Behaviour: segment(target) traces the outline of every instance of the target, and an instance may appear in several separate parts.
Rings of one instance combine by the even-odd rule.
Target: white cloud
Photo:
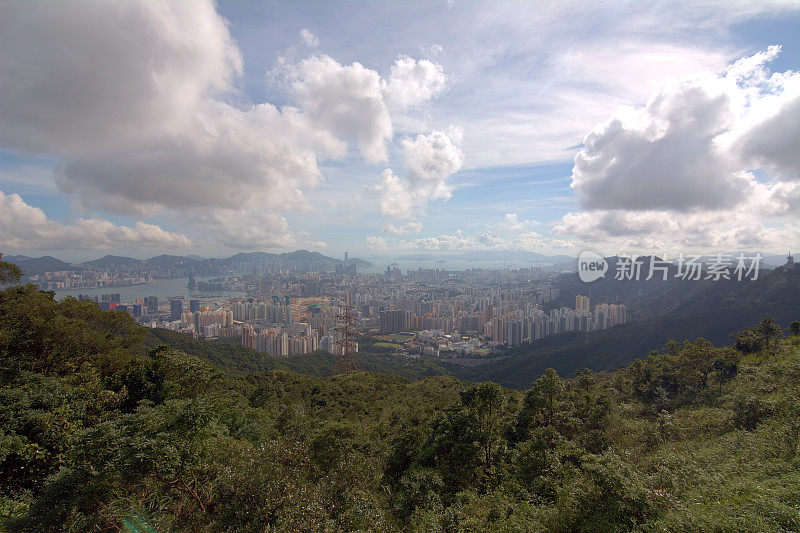
[[[362,154],[368,161],[376,162],[386,161],[385,143],[392,138],[392,122],[382,94],[383,82],[379,74],[356,62],[349,65],[341,65],[329,56],[320,55],[304,59],[293,69],[291,85],[296,98],[304,112],[312,122],[341,138],[357,140]]]
[[[769,27],[778,21],[796,19],[800,3],[790,0],[766,1],[704,0],[685,2],[538,2],[535,9],[520,9],[517,2],[465,2],[449,15],[448,24],[431,21],[437,32],[437,41],[444,45],[444,53],[436,59],[445,67],[449,80],[447,98],[436,100],[427,129],[457,122],[464,130],[463,150],[468,156],[467,166],[475,168],[567,160],[573,156],[582,137],[620,105],[643,105],[658,83],[666,77],[682,78],[697,72],[717,72],[743,53],[741,46],[771,38]],[[755,21],[759,27],[744,39],[740,29]]]
[[[577,242],[570,240],[565,240],[544,236],[535,232],[525,232],[519,234],[511,240],[509,248],[513,250],[532,251],[540,252],[545,251],[557,251],[562,252],[572,250],[578,247]]]
[[[790,73],[767,76],[763,65],[777,55],[779,47],[771,47],[768,51],[737,61],[721,76],[707,74],[664,84],[642,109],[628,109],[595,128],[584,140],[584,147],[576,156],[572,176],[572,185],[585,208],[642,210],[663,209],[675,211],[728,208],[741,203],[751,196],[758,184],[747,161],[755,162],[759,166],[772,166],[796,175],[800,168],[793,132],[800,131],[800,118],[793,111],[800,107],[800,74]],[[780,133],[765,134],[779,124],[784,128]]]
[[[77,196],[85,207],[121,213],[152,214],[164,209],[182,213],[174,218],[214,220],[215,214],[241,212],[243,220],[266,218],[264,231],[230,223],[211,233],[231,247],[271,246],[293,242],[281,210],[309,208],[304,192],[320,183],[319,159],[345,157],[347,142],[357,141],[365,158],[373,162],[386,160],[386,143],[392,139],[392,127],[384,92],[415,106],[439,91],[441,68],[428,61],[401,58],[394,64],[388,85],[376,72],[356,63],[345,66],[322,54],[286,66],[291,95],[299,107],[244,104],[236,86],[242,72],[242,57],[213,1],[166,3],[134,0],[122,3],[92,2],[51,6],[44,10],[27,2],[4,5],[0,31],[0,114],[3,119],[0,141],[4,149],[56,155],[63,158],[53,175],[60,191]],[[317,37],[304,28],[300,37],[311,48],[318,46]]]
[[[155,139],[137,146],[135,150],[122,146],[107,150],[102,158],[73,158],[56,169],[56,181],[63,192],[78,194],[86,206],[100,206],[112,211],[148,213],[162,207],[178,209],[215,207],[230,208],[278,209],[303,206],[305,202],[302,190],[316,185],[320,176],[317,160],[318,153],[339,154],[343,148],[337,140],[313,128],[300,113],[290,107],[279,110],[268,103],[242,110],[217,102],[205,102],[196,112],[195,127],[177,138]]]
[[[524,227],[522,223],[518,220],[518,215],[513,213],[507,213],[504,218],[504,226],[511,230],[520,230]]]
[[[447,79],[441,66],[427,59],[416,60],[407,56],[400,56],[392,66],[384,91],[387,101],[391,104],[403,109],[414,107],[428,101],[445,89]]]
[[[44,10],[27,2],[4,5],[0,31],[0,116],[0,146],[11,150],[55,155],[63,158],[53,174],[60,191],[77,196],[84,207],[120,213],[153,214],[163,209],[182,213],[174,219],[214,219],[216,213],[242,212],[242,219],[268,218],[264,231],[225,223],[213,234],[228,246],[269,246],[292,243],[282,210],[309,208],[304,192],[315,187],[320,180],[319,159],[345,157],[347,142],[357,141],[365,158],[372,162],[386,160],[386,143],[392,139],[392,127],[384,92],[416,105],[439,91],[440,66],[403,57],[394,64],[388,85],[376,72],[356,63],[345,66],[322,54],[286,66],[291,94],[299,107],[244,104],[236,86],[242,72],[242,57],[214,3],[208,0],[185,3],[134,1],[120,3],[92,2],[51,6]],[[306,28],[300,36],[313,49],[319,40]]]
[[[294,247],[300,243],[301,236],[293,234],[286,219],[277,213],[264,212],[258,213],[243,210],[225,209],[218,209],[201,216],[194,221],[203,227],[205,238],[227,248],[245,250],[284,248]],[[318,246],[325,243],[314,243]]]
[[[460,229],[453,234],[443,234],[435,236],[416,239],[413,243],[417,249],[431,251],[459,251],[473,249],[476,244],[475,238],[464,236]]]
[[[46,165],[31,164],[15,167],[5,167],[0,170],[0,185],[6,184],[13,184],[17,191],[23,194],[29,193],[57,192],[57,188],[54,182],[52,166]]]
[[[369,69],[357,62],[345,66],[327,55],[315,55],[293,64],[283,58],[275,72],[288,78],[291,94],[305,114],[309,116],[313,123],[340,138],[358,142],[362,155],[370,162],[386,161],[386,143],[392,140],[392,118],[389,113],[388,104],[401,109],[416,107],[429,100],[444,90],[446,79],[441,66],[426,59],[416,60],[406,56],[399,57],[392,66],[388,78],[383,80],[377,71]]]
[[[306,46],[310,48],[316,48],[319,44],[319,40],[311,31],[305,28],[300,31],[301,38]]]
[[[725,27],[707,28],[701,38],[698,33],[682,35],[675,25],[688,21],[693,25],[716,20],[719,14],[708,12],[702,16],[686,14],[681,2],[653,8],[641,3],[615,4],[613,8],[603,4],[582,2],[578,5],[551,3],[522,14],[512,5],[474,3],[459,10],[464,25],[471,20],[463,38],[443,38],[446,53],[440,59],[450,78],[447,97],[437,101],[431,112],[431,127],[455,122],[464,128],[464,148],[470,168],[561,161],[570,158],[586,132],[621,105],[644,103],[656,84],[666,77],[683,77],[699,71],[722,69],[736,51],[723,43],[728,40],[708,37]],[[641,18],[658,12],[645,23]]]
[[[537,221],[532,219],[528,220],[519,220],[517,213],[506,213],[502,222],[500,225],[502,228],[513,231],[520,231],[531,225],[536,225],[540,224]]]
[[[417,239],[412,242],[403,244],[402,248],[411,248],[430,251],[444,251],[509,250],[545,252],[573,250],[577,244],[573,241],[564,240],[543,236],[534,232],[522,233],[509,240],[503,238],[491,232],[484,232],[473,235],[466,235],[459,229],[453,234],[445,234]]]
[[[452,129],[448,132],[434,131],[427,135],[419,134],[415,139],[403,139],[401,143],[404,151],[404,164],[408,172],[408,180],[411,192],[417,196],[426,199],[449,199],[452,194],[447,179],[461,168],[463,161],[463,155],[459,147],[462,137],[462,132],[458,129]]]
[[[409,194],[406,185],[389,169],[383,170],[381,183],[375,187],[376,192],[380,195],[379,203],[382,213],[393,218],[408,218],[412,216],[413,200]]]
[[[3,119],[0,141],[4,147],[33,152],[88,156],[104,152],[107,148],[139,143],[144,138],[181,134],[199,104],[210,94],[231,93],[234,79],[242,70],[242,58],[213,2],[200,0],[193,2],[153,2],[149,1],[58,3],[46,7],[27,2],[4,2],[0,28],[0,113]]]
[[[404,165],[408,172],[405,180],[402,180],[389,169],[383,172],[381,184],[375,189],[380,193],[381,213],[396,218],[408,218],[412,216],[414,208],[423,207],[428,201],[449,199],[452,194],[448,178],[462,167],[463,156],[459,146],[462,131],[452,128],[448,133],[434,131],[429,134],[419,134],[414,138],[406,138],[401,141],[404,153]]]
[[[475,167],[567,159],[586,132],[621,105],[640,105],[601,125],[584,151],[576,187],[585,208],[605,213],[622,238],[635,235],[662,240],[651,218],[635,219],[635,213],[657,213],[669,220],[679,214],[729,214],[743,206],[748,196],[769,197],[770,211],[747,211],[769,233],[800,209],[800,190],[796,187],[800,154],[794,147],[800,132],[797,74],[770,74],[763,66],[774,52],[768,51],[731,67],[726,75],[685,76],[698,72],[722,72],[737,50],[729,46],[731,25],[767,13],[774,19],[797,7],[797,2],[733,2],[724,9],[705,1],[643,7],[639,4],[564,6],[550,3],[529,11],[510,5],[464,4],[449,14],[454,24],[444,25],[434,17],[389,41],[373,38],[355,64],[351,50],[341,50],[343,62],[317,52],[318,40],[306,27],[299,34],[305,46],[287,53],[283,101],[294,106],[250,105],[245,94],[242,55],[212,1],[177,2],[134,1],[62,3],[45,9],[28,2],[4,2],[0,26],[0,148],[17,152],[46,154],[62,160],[54,176],[61,190],[78,197],[86,208],[142,214],[168,210],[172,220],[205,218],[208,238],[244,245],[301,242],[303,234],[291,232],[280,213],[309,207],[308,195],[323,179],[318,164],[325,164],[328,187],[344,198],[376,171],[360,161],[323,162],[348,156],[348,144],[356,144],[368,161],[383,161],[399,147],[406,168],[381,179],[381,211],[397,219],[421,220],[430,201],[449,199],[453,189],[450,176],[466,163]],[[265,213],[267,230],[237,237],[234,221],[215,233],[212,213],[242,213],[244,219]],[[395,55],[419,47],[431,27],[444,45],[421,53],[427,60]],[[366,27],[367,36],[384,38],[401,19]],[[667,76],[684,81],[665,84],[645,107],[656,82]],[[387,224],[385,236],[414,229],[402,223]],[[465,129],[463,141],[445,130],[453,122]],[[692,113],[715,128],[692,128]],[[715,227],[714,232],[733,235],[736,224]],[[516,217],[507,229],[523,232],[525,222]],[[436,147],[432,135],[443,132],[450,139]],[[380,62],[397,57],[392,65]]]
[[[418,106],[443,91],[446,79],[440,66],[429,60],[399,56],[386,79],[357,62],[346,65],[319,53],[295,63],[278,60],[287,81],[288,97],[297,107],[246,103],[238,88],[243,70],[242,55],[212,0],[173,3],[133,0],[122,3],[93,2],[61,4],[44,9],[29,3],[4,4],[0,33],[0,114],[0,145],[3,149],[62,157],[53,177],[60,191],[77,197],[85,208],[144,216],[167,209],[175,220],[200,220],[209,237],[229,247],[288,246],[298,242],[281,211],[309,208],[305,193],[321,182],[320,159],[345,157],[349,142],[355,142],[368,162],[385,161],[393,132],[387,101],[400,110]],[[403,182],[386,177],[384,207],[392,216],[405,217],[426,198],[446,198],[450,194],[445,181],[454,156],[460,168],[460,155],[447,154],[449,138],[421,136],[405,145],[410,175]],[[317,48],[320,40],[306,27],[299,32],[307,48]],[[236,220],[263,222],[262,229]],[[412,223],[400,231],[419,231]]]
[[[797,180],[800,176],[800,152],[797,148],[797,141],[800,137],[800,73],[793,71],[770,74],[765,66],[780,53],[780,47],[772,46],[765,51],[737,62],[729,69],[727,77],[735,80],[741,93],[739,111],[729,131],[720,136],[720,145],[738,158],[742,166],[749,168],[763,167],[775,173],[780,179]]]
[[[6,249],[17,250],[53,250],[102,249],[120,247],[170,249],[191,247],[192,243],[187,237],[181,234],[169,232],[158,226],[139,221],[132,227],[118,225],[100,218],[78,219],[71,225],[65,225],[48,219],[41,209],[29,205],[17,194],[7,195],[0,191],[0,246]]]
[[[800,225],[796,223],[772,224],[759,220],[752,211],[742,210],[681,214],[659,211],[647,211],[631,212],[619,210],[602,210],[567,214],[554,228],[553,232],[558,235],[570,235],[589,245],[603,246],[610,254],[625,250],[645,250],[676,253],[698,251],[770,250],[777,252],[800,245]]]
[[[612,95],[622,101],[637,102],[648,97],[664,79],[682,78],[696,73],[723,68],[727,62],[725,50],[706,49],[680,42],[643,42],[640,36],[622,36],[613,40],[603,36],[573,43],[557,51],[551,60],[551,65],[559,75],[554,84],[568,80],[572,87],[590,87],[593,92],[605,95]]]
[[[584,147],[576,156],[572,176],[572,185],[585,208],[619,208],[632,210],[662,208],[680,210],[731,206],[742,200],[748,192],[752,177],[738,170],[727,154],[721,153],[712,141],[716,133],[725,128],[729,115],[730,98],[716,86],[684,82],[664,89],[651,99],[647,107],[626,117],[618,116],[599,126],[584,139]]]
[[[388,249],[388,244],[384,238],[375,236],[368,236],[366,239],[366,244],[367,248],[373,251],[382,251]]]
[[[0,136],[3,148],[56,154],[64,158],[54,173],[60,191],[77,195],[85,207],[117,212],[151,214],[161,209],[249,208],[274,210],[304,206],[303,190],[315,186],[320,176],[318,157],[343,157],[346,144],[319,129],[300,111],[291,107],[279,109],[270,104],[234,106],[224,100],[237,95],[234,84],[242,69],[241,55],[212,1],[167,3],[130,1],[65,3],[43,9],[25,2],[5,5],[0,34],[3,52],[0,56],[0,108],[3,120]]]
[[[409,222],[405,224],[397,226],[390,224],[387,225],[382,228],[383,233],[397,236],[400,235],[405,235],[413,233],[420,233],[423,228],[423,224],[416,222]]]
[[[583,149],[575,156],[572,184],[585,211],[566,215],[554,228],[555,234],[575,236],[591,243],[608,242],[620,247],[655,249],[772,249],[799,244],[796,215],[800,202],[800,163],[796,143],[800,128],[800,74],[792,72],[770,74],[765,65],[777,56],[780,47],[771,48],[735,62],[720,75],[707,74],[665,83],[650,99],[646,107],[621,112],[597,127],[585,138]],[[762,180],[757,179],[753,169],[761,168]]]

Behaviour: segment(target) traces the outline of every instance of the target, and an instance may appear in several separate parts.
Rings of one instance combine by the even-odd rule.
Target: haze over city
[[[797,138],[800,134],[800,4],[793,2],[676,2],[501,4],[478,2],[361,3],[299,2],[66,2],[48,3],[4,2],[0,30],[0,246],[5,254],[51,255],[80,262],[109,253],[145,258],[164,252],[220,258],[241,251],[286,251],[303,248],[341,257],[346,250],[360,257],[416,253],[519,250],[575,256],[587,247],[605,253],[764,251],[783,254],[800,246]]]

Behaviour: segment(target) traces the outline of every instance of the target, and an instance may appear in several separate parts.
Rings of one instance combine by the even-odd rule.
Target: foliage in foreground
[[[613,374],[580,373],[566,381],[550,370],[520,393],[489,383],[470,386],[442,375],[417,381],[366,372],[318,378],[277,370],[242,375],[225,373],[209,363],[166,346],[142,351],[142,330],[123,312],[103,312],[89,302],[54,301],[52,295],[27,285],[0,291],[0,531],[180,530],[309,531],[535,531],[783,531],[800,529],[800,358],[796,337],[785,338],[769,320],[735,337],[736,347],[718,348],[702,340],[674,344]]]

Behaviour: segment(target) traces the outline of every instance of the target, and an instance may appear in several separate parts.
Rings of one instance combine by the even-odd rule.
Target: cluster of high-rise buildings
[[[258,328],[248,324],[242,326],[242,344],[262,353],[272,356],[285,356],[306,354],[319,349],[319,341],[317,332],[312,330],[310,325],[299,323],[263,328]]]
[[[531,342],[552,335],[574,331],[589,332],[606,329],[627,322],[627,306],[620,304],[602,304],[595,306],[594,311],[590,310],[588,298],[579,295],[576,299],[576,305],[575,309],[564,307],[553,309],[548,313],[537,309],[533,310],[526,315],[518,311],[495,318],[486,322],[483,331],[484,336],[496,341],[516,346],[524,342]]]
[[[330,305],[327,300],[320,298],[312,299],[313,303],[307,303],[305,299],[293,300],[288,295],[284,296],[233,298],[213,302],[213,306],[201,304],[200,299],[188,299],[188,309],[184,298],[169,299],[169,312],[160,312],[153,317],[145,316],[143,322],[146,326],[167,328],[206,338],[228,337],[240,338],[243,345],[272,356],[281,356],[305,354],[320,349],[335,351],[337,341],[335,329],[340,311],[339,307]],[[156,298],[145,302],[159,308]]]
[[[103,270],[87,270],[77,270],[45,272],[39,274],[31,275],[28,279],[39,286],[43,290],[69,290],[92,289],[119,287],[151,282],[153,278],[147,272],[119,274]]]
[[[278,301],[262,302],[245,300],[237,302],[232,305],[233,315],[234,320],[244,322],[259,320],[264,320],[273,323],[292,323],[292,310],[287,299],[285,302]]]
[[[98,304],[101,310],[107,311],[116,310],[127,312],[135,318],[143,317],[147,315],[149,310],[144,299],[137,299],[132,303],[122,303],[120,293],[113,293],[111,294],[103,294],[99,297],[79,294],[78,299],[92,301]]]
[[[553,283],[554,271],[537,267],[502,270],[475,269],[459,271],[420,269],[402,272],[395,266],[381,273],[364,273],[348,268],[325,272],[239,274],[234,278],[220,278],[218,282],[245,288],[250,296],[219,299],[177,298],[159,300],[155,296],[136,301],[137,309],[126,309],[145,325],[168,328],[208,338],[221,337],[240,338],[242,344],[268,355],[282,356],[308,353],[318,349],[337,352],[336,330],[343,307],[350,306],[360,332],[386,335],[402,332],[438,332],[465,352],[483,345],[517,345],[561,333],[573,331],[591,332],[608,328],[628,321],[625,305],[603,303],[592,306],[588,296],[577,295],[574,308],[566,306],[559,289]],[[123,305],[113,294],[108,308]]]
[[[456,333],[465,334],[474,333],[492,341],[515,346],[525,342],[530,342],[552,335],[573,331],[593,332],[625,323],[627,319],[626,306],[619,304],[599,304],[591,311],[589,298],[581,295],[576,296],[575,309],[564,307],[553,309],[546,314],[539,306],[558,297],[558,289],[547,288],[531,299],[507,300],[500,299],[500,305],[493,306],[486,298],[474,303],[474,309],[459,312],[453,317],[436,315],[431,309],[439,308],[442,304],[428,302],[422,306],[429,311],[424,315],[402,309],[388,310],[379,312],[379,332],[386,334],[404,331],[440,330],[445,334]]]

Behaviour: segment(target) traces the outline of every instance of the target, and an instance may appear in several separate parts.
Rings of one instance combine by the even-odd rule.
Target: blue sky
[[[800,245],[800,181],[796,148],[799,138],[800,3],[790,2],[450,2],[180,2],[65,3],[45,7],[5,1],[0,40],[0,252],[30,255],[50,254],[76,261],[114,252],[143,258],[163,252],[220,256],[243,250],[314,249],[332,255],[399,255],[417,251],[455,253],[471,250],[524,250],[575,255],[587,247],[607,253],[717,251],[748,249],[780,252]]]

